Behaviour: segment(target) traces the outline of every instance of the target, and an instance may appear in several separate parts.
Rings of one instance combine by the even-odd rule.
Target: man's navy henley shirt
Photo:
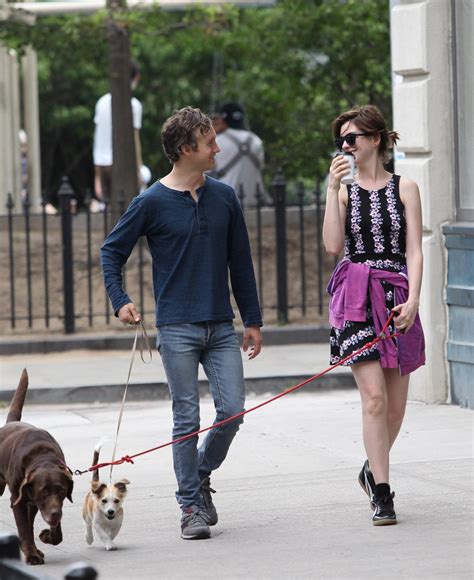
[[[122,269],[140,236],[146,236],[153,263],[153,280],[156,310],[156,325],[232,320],[234,316],[230,302],[229,275],[234,296],[238,306],[244,326],[261,326],[262,322],[247,230],[240,205],[232,188],[206,175],[204,185],[197,190],[198,202],[194,201],[190,193],[170,189],[158,181],[134,199],[111,233],[107,237],[101,249],[102,268],[106,288],[115,313],[124,305],[132,301],[123,289]]]

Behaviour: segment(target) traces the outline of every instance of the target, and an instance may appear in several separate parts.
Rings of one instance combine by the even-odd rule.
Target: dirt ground
[[[60,334],[64,332],[63,263],[62,250],[61,220],[59,216],[47,216],[47,233],[45,237],[41,216],[32,216],[28,236],[26,235],[24,217],[16,216],[9,231],[6,219],[2,218],[1,231],[0,289],[6,306],[0,317],[0,335],[8,336]],[[76,332],[101,332],[127,330],[114,317],[105,293],[99,263],[99,249],[108,228],[102,215],[91,215],[90,235],[87,234],[86,214],[81,214],[73,217],[74,310]],[[287,226],[287,249],[289,324],[327,324],[327,296],[324,290],[335,260],[322,250],[323,266],[322,316],[319,312],[317,244],[315,224],[306,223],[304,240],[305,246],[303,270],[299,226]],[[275,228],[267,225],[261,232],[261,256],[259,260],[256,228],[249,227],[255,269],[266,326],[278,324],[277,304],[276,251]],[[151,276],[151,260],[145,240],[142,240],[143,256],[142,285],[140,281],[139,253],[136,247],[126,267],[126,289],[150,326],[154,324],[154,305]],[[303,276],[306,296],[306,313],[302,310]],[[240,322],[237,311],[236,323]]]

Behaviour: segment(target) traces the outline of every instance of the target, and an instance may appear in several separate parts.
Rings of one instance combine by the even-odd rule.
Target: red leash
[[[383,340],[397,337],[401,333],[386,334],[387,329],[396,313],[392,312],[383,327],[379,335],[374,339],[350,355],[346,356],[337,363],[330,366],[321,372],[287,389],[273,397],[257,405],[197,431],[144,451],[131,455],[126,455],[115,461],[96,464],[83,471],[76,470],[74,475],[81,475],[90,471],[94,471],[112,465],[119,465],[126,462],[134,464],[133,459],[140,456],[184,441],[215,428],[219,427],[237,419],[251,412],[261,408],[299,389],[322,376],[337,367]]]

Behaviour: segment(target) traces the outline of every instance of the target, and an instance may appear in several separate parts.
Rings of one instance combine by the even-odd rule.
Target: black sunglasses
[[[356,138],[359,136],[367,136],[372,135],[372,133],[362,132],[357,133],[351,132],[343,136],[340,136],[335,139],[335,144],[338,149],[341,149],[345,141],[350,147],[354,146],[356,142]]]

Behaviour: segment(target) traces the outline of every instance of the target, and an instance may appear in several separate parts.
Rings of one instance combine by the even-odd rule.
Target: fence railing
[[[79,331],[107,329],[114,318],[102,281],[98,250],[114,222],[107,207],[100,214],[92,214],[87,206],[76,214],[73,191],[66,176],[59,191],[60,211],[56,216],[47,214],[44,207],[41,213],[31,213],[28,201],[16,209],[9,195],[6,216],[0,217],[1,244],[0,289],[9,303],[0,315],[0,330],[11,334],[45,330],[70,334]],[[249,230],[259,295],[266,324],[307,323],[322,323],[326,322],[327,298],[323,287],[335,260],[326,255],[322,247],[322,210],[321,189],[318,182],[312,190],[300,183],[292,196],[293,204],[288,204],[287,184],[282,174],[278,172],[270,187],[273,204],[267,205],[258,191],[256,207],[246,207],[244,191],[240,191],[239,196]],[[124,285],[145,318],[154,321],[154,304],[150,255],[144,239],[140,239],[124,270]],[[125,211],[125,200],[119,200],[120,211]]]

